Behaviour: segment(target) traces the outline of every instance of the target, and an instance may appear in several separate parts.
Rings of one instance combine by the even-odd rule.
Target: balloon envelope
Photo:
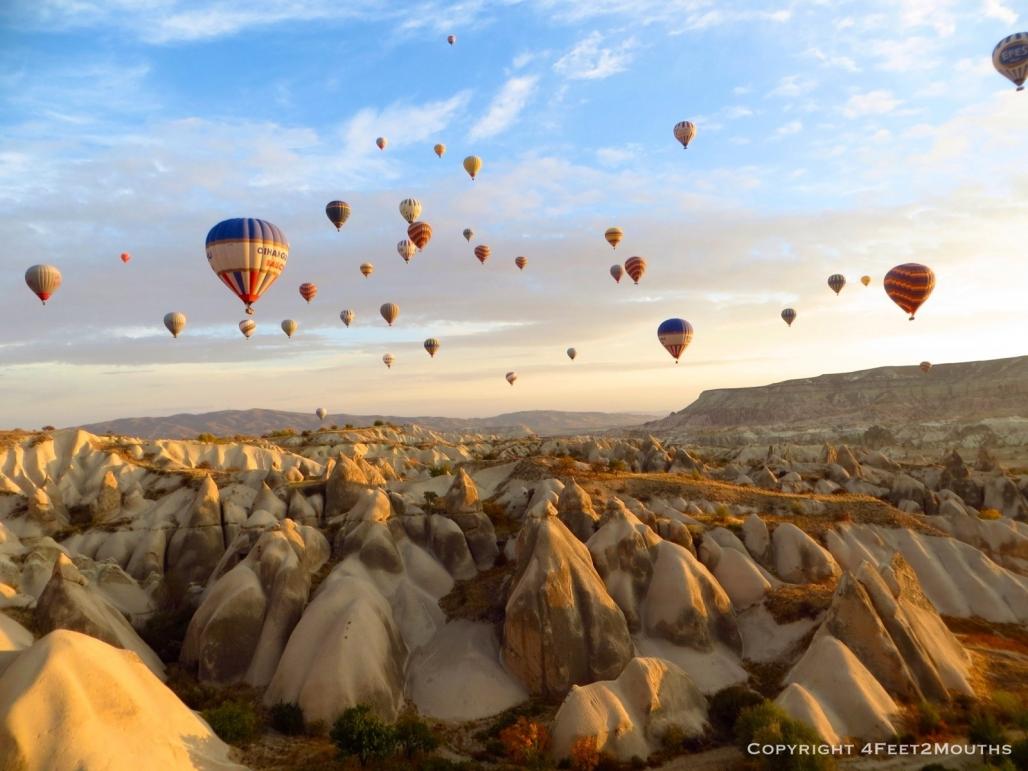
[[[610,274],[614,279],[619,284],[624,272],[623,267],[619,264],[616,264],[610,267]]]
[[[169,312],[164,317],[163,321],[165,326],[171,333],[174,338],[178,337],[185,327],[187,319],[185,315],[179,312]]]
[[[409,224],[417,220],[422,210],[422,205],[417,199],[411,198],[406,198],[401,201],[399,205],[399,210],[402,216]]]
[[[846,280],[844,276],[840,274],[833,274],[827,278],[827,285],[838,295],[846,284]]]
[[[417,221],[410,224],[408,228],[408,237],[417,247],[419,251],[424,249],[432,237],[432,228],[428,223]]]
[[[463,166],[473,181],[482,167],[482,161],[480,157],[472,155],[466,157],[463,162]]]
[[[397,251],[405,262],[409,263],[417,251],[416,245],[408,239],[404,239],[397,243]]]
[[[387,324],[391,326],[399,314],[399,307],[394,303],[385,303],[380,308],[380,313],[387,322]]]
[[[354,319],[355,317],[355,312],[350,309],[344,309],[340,314],[340,318],[345,326],[349,327]]]
[[[1011,35],[1000,41],[994,49],[992,58],[994,66],[998,72],[1015,84],[1018,91],[1023,90],[1025,81],[1028,76],[1028,32],[1019,32]]]
[[[362,274],[366,278],[370,276],[374,272],[374,268],[373,264],[369,262],[365,262],[360,265],[359,269]]]
[[[462,233],[465,238],[468,242],[472,239],[474,235],[474,231],[469,228],[465,228]]]
[[[384,150],[388,143],[387,139],[384,137],[378,137],[376,140],[376,144],[380,150]]]
[[[321,420],[325,418],[328,412],[322,407],[318,407],[315,411],[316,416]]]
[[[222,221],[209,231],[206,241],[206,252],[210,267],[228,288],[245,304],[248,315],[253,313],[252,305],[261,297],[280,275],[288,259],[289,245],[283,233],[271,223],[259,219],[238,218]]]
[[[906,263],[894,267],[886,274],[883,285],[888,296],[902,309],[909,314],[909,319],[914,320],[916,312],[932,293],[935,285],[935,274],[928,266],[916,263]]]
[[[507,381],[512,386],[516,380],[517,380],[518,376],[516,372],[511,371],[506,373],[505,377]]]
[[[791,308],[785,308],[781,313],[781,317],[790,327],[797,316],[797,314],[795,310]]]
[[[694,330],[689,322],[680,318],[670,318],[660,324],[657,331],[658,339],[677,362],[682,354],[693,338]]]
[[[281,322],[281,327],[284,333],[290,338],[291,338],[299,326],[296,321],[291,319],[286,319]]]
[[[621,228],[617,227],[610,227],[605,232],[604,236],[606,241],[615,249],[623,238],[623,232]]]
[[[515,263],[519,270],[523,270],[527,264],[527,258],[523,256],[517,256],[515,259]]]
[[[238,323],[239,328],[243,335],[248,339],[251,337],[256,327],[256,322],[251,319],[246,319]]]
[[[927,361],[922,361],[919,366],[923,373],[927,373],[933,366],[931,362]]]
[[[624,268],[626,273],[632,278],[634,282],[637,286],[646,269],[647,264],[644,258],[638,256],[634,256],[626,260]]]
[[[447,36],[447,41],[452,47],[456,41],[456,36],[451,34]]]
[[[696,134],[696,127],[691,121],[681,121],[674,126],[673,132],[674,136],[682,145],[683,149],[687,149],[689,144]]]
[[[28,268],[25,274],[25,281],[27,285],[45,305],[47,300],[56,292],[61,285],[62,281],[61,273],[54,265],[38,264]]]
[[[577,353],[576,349],[572,347],[567,349],[566,352],[567,356],[573,361],[576,357]]]
[[[486,262],[491,254],[491,250],[489,246],[484,244],[475,247],[474,252],[476,258],[483,264]]]
[[[305,282],[299,286],[299,292],[302,298],[309,304],[316,295],[318,290],[316,285],[309,282]]]
[[[391,368],[392,363],[395,361],[395,357],[391,354],[388,353],[383,355],[382,362],[386,364],[387,368]]]
[[[125,252],[126,253],[121,253],[120,258],[123,263],[127,263],[131,260],[131,256],[129,253]]]
[[[441,158],[446,152],[446,145],[439,143],[434,146],[434,151],[437,156]]]
[[[338,231],[348,219],[351,211],[349,204],[343,201],[337,200],[329,202],[326,206],[326,215],[335,226]]]
[[[434,357],[435,353],[439,350],[440,346],[439,340],[435,338],[429,338],[424,341],[424,346],[425,350],[429,353],[430,357]]]
[[[865,287],[869,285],[871,281],[871,277],[868,275],[863,275],[860,280],[861,282]]]

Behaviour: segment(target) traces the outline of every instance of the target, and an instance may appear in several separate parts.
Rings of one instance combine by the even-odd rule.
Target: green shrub
[[[1023,699],[1019,695],[1006,691],[995,691],[991,695],[992,710],[1002,724],[1014,726],[1023,730],[1028,730],[1028,710]]]
[[[260,731],[260,721],[253,705],[240,701],[227,701],[218,706],[203,711],[202,715],[219,737],[228,743],[235,744],[248,742],[257,736]]]
[[[385,425],[384,421],[382,420],[375,420],[373,424],[376,427],[380,427]]]
[[[178,662],[183,641],[192,616],[192,609],[185,604],[175,609],[164,609],[158,610],[151,614],[140,631],[140,635],[143,639],[165,663]]]
[[[731,510],[725,503],[719,503],[715,506],[714,515],[718,520],[723,521],[731,516]]]
[[[917,706],[915,714],[915,726],[916,730],[919,735],[932,734],[938,731],[942,725],[942,717],[938,707],[930,702],[926,701],[922,701]]]
[[[1028,769],[1028,737],[1015,742],[1012,746],[1012,752],[1009,758],[1016,769]]]
[[[819,746],[824,742],[814,729],[788,716],[780,707],[769,701],[765,701],[760,704],[745,708],[740,714],[735,725],[735,736],[738,747],[745,753],[751,743]],[[765,771],[827,771],[835,768],[835,761],[829,756],[780,753],[753,757]]]
[[[280,733],[291,736],[304,734],[306,728],[305,721],[302,709],[297,703],[278,702],[269,709],[269,719],[271,727]]]
[[[404,716],[393,728],[395,742],[399,750],[409,759],[421,753],[430,753],[438,747],[439,741],[427,724],[413,716]]]
[[[210,443],[216,441],[216,437],[212,434],[208,432],[202,432],[197,437],[197,441]]]
[[[1000,745],[1006,742],[1005,733],[996,716],[991,712],[979,711],[972,715],[968,725],[968,739],[970,744]]]
[[[623,472],[628,470],[628,464],[623,460],[613,460],[609,462],[609,470],[617,472]]]
[[[381,721],[366,705],[359,705],[345,710],[334,723],[329,736],[343,757],[357,757],[362,766],[366,766],[369,760],[391,754],[396,749],[396,738],[392,729]]]
[[[712,727],[723,736],[731,736],[739,716],[744,709],[761,704],[764,700],[764,696],[744,685],[735,685],[723,689],[714,694],[709,703],[709,720]]]
[[[430,476],[434,478],[444,475],[448,475],[452,473],[452,468],[448,462],[440,465],[432,467],[430,470]]]
[[[346,425],[345,423],[344,429],[351,430],[349,429],[354,429],[354,425],[351,423],[347,423]]]

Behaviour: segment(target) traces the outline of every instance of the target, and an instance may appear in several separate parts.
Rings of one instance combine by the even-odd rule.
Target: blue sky
[[[527,408],[673,410],[703,390],[889,364],[972,359],[1026,353],[1010,330],[1028,324],[1023,302],[1028,100],[991,69],[995,41],[1026,25],[1015,4],[999,0],[871,2],[653,2],[646,0],[366,3],[359,9],[309,2],[15,1],[1,11],[0,219],[8,239],[0,299],[4,311],[1,424],[71,423],[118,416],[243,407],[477,415]],[[211,225],[230,216],[259,216],[279,224],[293,245],[286,273],[258,305],[259,334],[247,344],[235,328],[241,309],[205,265],[202,240]],[[881,293],[880,276],[895,263],[925,261],[939,273],[939,287],[912,328]],[[405,266],[393,249],[405,232],[395,204],[411,194],[422,201],[436,234],[428,249]],[[655,326],[667,316],[685,316],[697,327],[697,338],[676,369],[655,340]],[[39,261],[59,265],[66,284],[44,310],[20,282],[25,267]],[[651,264],[641,286],[614,285],[606,268],[635,253]],[[334,197],[350,201],[355,213],[339,235],[324,218],[323,205]],[[187,312],[190,325],[180,341],[168,339],[159,321],[169,309]],[[469,225],[494,251],[482,268],[459,233]],[[682,118],[695,121],[699,135],[684,153],[670,133]],[[402,306],[397,328],[385,329],[375,311],[386,300]],[[470,184],[459,166],[469,152],[484,157],[482,177]],[[846,273],[851,283],[838,299],[823,284],[830,272]],[[295,286],[310,279],[322,289],[314,304],[302,305]],[[615,255],[601,238],[612,223],[627,231]],[[277,330],[282,317],[297,318],[302,332],[289,342]],[[425,336],[441,337],[444,350],[431,361],[419,346]],[[357,309],[358,323],[347,331],[337,320],[343,306]],[[786,303],[800,311],[791,331],[777,317]],[[367,282],[355,270],[364,259],[377,265]],[[386,349],[399,359],[388,373],[379,361]],[[509,368],[522,374],[514,390],[502,378]],[[523,275],[511,263],[518,253],[530,258]],[[863,272],[876,278],[866,291],[855,282]],[[580,352],[573,366],[562,355],[569,344]],[[449,147],[441,161],[431,151],[437,140]],[[381,134],[391,141],[383,154],[372,143]],[[116,261],[126,249],[136,256],[127,267]]]

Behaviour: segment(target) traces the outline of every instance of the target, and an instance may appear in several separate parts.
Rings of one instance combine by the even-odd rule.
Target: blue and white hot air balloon
[[[694,333],[692,325],[686,320],[679,318],[672,318],[666,320],[659,325],[657,332],[659,342],[668,350],[677,363],[679,358],[691,341]]]
[[[220,222],[209,231],[206,241],[206,253],[210,266],[222,281],[246,305],[246,313],[250,315],[254,313],[252,305],[261,297],[280,275],[288,259],[289,245],[283,233],[274,225],[261,219],[235,218]]]

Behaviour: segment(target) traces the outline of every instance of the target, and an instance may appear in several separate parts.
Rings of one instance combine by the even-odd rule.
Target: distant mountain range
[[[655,416],[651,413],[628,413],[533,411],[507,413],[491,417],[466,419],[428,416],[359,415],[331,413],[321,423],[314,414],[262,409],[231,410],[194,414],[186,413],[162,417],[121,418],[81,426],[86,430],[96,434],[110,433],[145,438],[194,438],[202,432],[221,436],[244,435],[259,435],[286,428],[301,430],[333,425],[372,426],[376,420],[396,424],[416,424],[434,431],[447,432],[491,433],[511,435],[525,434],[554,435],[590,432],[641,424]]]

